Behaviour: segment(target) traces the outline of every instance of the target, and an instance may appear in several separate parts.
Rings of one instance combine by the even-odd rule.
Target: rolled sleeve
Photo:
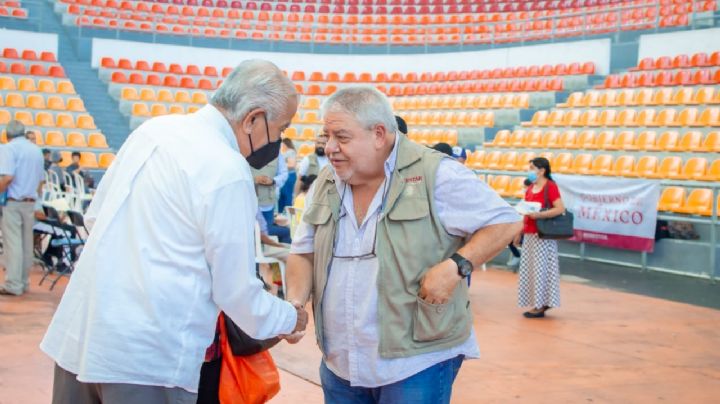
[[[205,238],[205,255],[210,267],[212,282],[212,298],[218,306],[224,312],[250,336],[257,339],[265,339],[281,334],[291,334],[296,322],[296,312],[292,305],[273,296],[264,290],[261,282],[255,275],[255,251],[254,230],[257,207],[251,181],[240,181],[224,186],[206,196],[202,204],[202,217],[200,222]]]
[[[290,251],[291,254],[308,254],[314,252],[314,234],[315,230],[313,225],[309,224],[302,220],[301,220],[295,232]],[[305,209],[311,206],[314,192],[315,183],[312,184],[305,197]]]
[[[514,209],[486,184],[478,179],[475,173],[456,161],[449,159],[443,159],[437,169],[434,193],[434,200],[440,220],[448,233],[459,237],[468,237],[480,229],[491,225],[520,222],[521,218]]]

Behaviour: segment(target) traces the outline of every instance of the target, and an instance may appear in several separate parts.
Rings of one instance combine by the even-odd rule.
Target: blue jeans
[[[289,171],[287,180],[281,189],[278,202],[278,213],[284,213],[285,207],[289,206],[293,206],[293,196],[294,188],[297,178],[296,171]]]
[[[261,212],[267,224],[268,231],[268,235],[273,236],[277,236],[280,243],[285,243],[289,244],[292,242],[289,227],[279,226],[274,223],[274,210],[264,211]]]
[[[328,369],[323,361],[320,367],[320,374],[325,403],[330,404],[395,404],[399,403],[408,404],[449,404],[452,391],[452,386],[465,356],[461,355],[437,364],[403,380],[387,385],[374,388],[356,387],[350,386],[349,382],[336,376],[333,372]]]

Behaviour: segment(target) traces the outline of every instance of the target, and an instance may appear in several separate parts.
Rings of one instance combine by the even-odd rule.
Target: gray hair
[[[25,129],[25,125],[21,122],[17,120],[11,120],[6,127],[7,138],[12,139],[20,137],[25,137],[26,130]]]
[[[266,111],[268,120],[276,118],[284,111],[291,99],[297,99],[297,93],[293,84],[275,64],[262,60],[246,60],[236,67],[212,96],[211,104],[224,110],[229,114],[229,119],[234,122],[240,121],[251,111],[257,108],[262,108]]]
[[[330,96],[323,104],[321,110],[323,117],[329,112],[343,112],[354,116],[367,130],[378,124],[382,124],[389,132],[395,134],[398,130],[397,122],[387,97],[374,87],[365,85],[360,86],[352,86],[341,89]]]

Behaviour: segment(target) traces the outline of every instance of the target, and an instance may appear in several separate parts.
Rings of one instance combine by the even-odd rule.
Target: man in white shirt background
[[[129,136],[101,183],[85,218],[92,226],[90,237],[40,347],[56,362],[52,403],[195,403],[204,351],[212,343],[218,311],[222,310],[252,338],[260,339],[303,332],[308,313],[265,292],[255,274],[254,249],[255,216],[258,209],[250,167],[260,169],[278,157],[281,134],[289,125],[298,105],[294,86],[273,63],[256,60],[243,62],[229,75],[207,105],[194,114],[162,116],[147,121]]]
[[[297,170],[297,177],[300,178],[311,175],[317,176],[324,167],[328,165],[329,161],[325,153],[325,147],[327,143],[327,135],[321,132],[316,136],[315,143],[314,153],[308,155],[303,158],[299,164]],[[298,196],[300,189],[300,180],[295,185],[294,196]]]

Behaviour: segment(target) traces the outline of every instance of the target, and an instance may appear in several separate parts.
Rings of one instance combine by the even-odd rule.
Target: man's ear
[[[248,134],[252,133],[252,129],[256,120],[260,115],[266,113],[262,108],[257,108],[250,111],[243,119],[241,123],[241,127],[244,133]]]

